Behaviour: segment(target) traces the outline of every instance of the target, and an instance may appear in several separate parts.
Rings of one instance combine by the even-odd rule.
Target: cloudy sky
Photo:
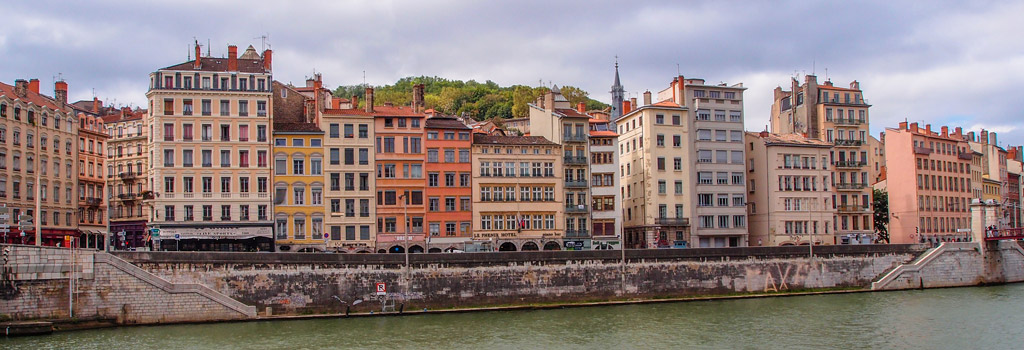
[[[709,82],[745,83],[747,130],[761,130],[768,122],[772,89],[798,75],[815,73],[842,86],[858,79],[870,104],[873,135],[905,119],[975,129],[984,128],[1000,132],[1000,143],[1024,144],[1024,94],[1019,86],[1024,79],[1024,1],[941,2],[937,1],[782,1],[762,2],[720,1],[364,1],[250,1],[208,3],[194,0],[168,2],[114,1],[75,2],[55,1],[5,1],[4,30],[0,32],[0,80],[11,85],[16,78],[38,78],[49,88],[58,72],[70,83],[72,100],[96,97],[119,104],[144,105],[149,71],[186,61],[194,38],[211,45],[212,56],[224,56],[228,44],[261,48],[261,35],[267,34],[274,53],[275,79],[299,83],[314,72],[322,72],[327,86],[363,83],[382,85],[410,75],[433,75],[454,79],[492,80],[502,85],[550,83],[582,87],[597,99],[608,102],[615,55],[619,56],[622,80],[630,96],[665,88],[678,69],[684,76],[704,78]]]

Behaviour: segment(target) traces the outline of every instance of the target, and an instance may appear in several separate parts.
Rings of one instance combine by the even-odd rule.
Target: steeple
[[[617,56],[616,55],[615,64],[615,72],[614,83],[611,88],[612,100],[610,118],[613,121],[622,116],[622,106],[624,98],[624,89],[621,84],[619,76]]]

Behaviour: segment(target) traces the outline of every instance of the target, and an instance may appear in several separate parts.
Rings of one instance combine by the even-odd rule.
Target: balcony
[[[689,218],[655,218],[655,225],[674,226],[689,226]]]
[[[831,99],[826,99],[820,102],[827,104],[841,105],[860,106],[869,106],[869,105],[866,99],[862,99],[858,100],[854,99],[852,100],[846,99],[842,100],[833,98]]]
[[[913,150],[915,154],[926,155],[930,155],[933,151],[933,149],[924,147],[913,147]]]
[[[835,184],[835,188],[839,190],[858,190],[863,189],[867,187],[867,183],[858,183],[855,182],[851,183],[837,183]]]
[[[122,194],[118,194],[118,199],[122,200],[123,201],[133,201],[137,199],[137,195],[133,193],[120,193]]]
[[[563,142],[587,142],[587,135],[585,134],[571,134],[567,135],[563,135]]]
[[[973,160],[973,153],[965,152],[960,152],[962,153],[958,153],[958,158],[962,160]]]
[[[584,157],[574,156],[568,156],[564,157],[564,164],[571,164],[586,165],[587,163],[587,157],[583,156]]]
[[[578,237],[590,237],[589,230],[584,229],[578,230],[571,229],[567,229],[565,232],[565,237],[567,238]]]
[[[834,125],[839,125],[856,126],[864,124],[864,121],[858,119],[838,118],[833,120]]]
[[[838,161],[835,163],[835,167],[840,168],[859,168],[867,166],[867,162],[847,161]]]
[[[102,199],[101,198],[93,197],[86,197],[85,201],[87,206],[98,206],[102,203]]]
[[[588,211],[588,206],[586,205],[567,205],[565,208],[565,212],[568,213],[587,213]]]
[[[587,182],[585,181],[566,181],[563,185],[567,188],[586,188],[587,186]]]
[[[857,213],[870,212],[870,208],[865,206],[855,205],[837,205],[837,210],[842,213]]]
[[[836,139],[838,140],[834,140],[834,145],[839,146],[859,147],[863,145],[863,141],[859,140],[852,140]]]

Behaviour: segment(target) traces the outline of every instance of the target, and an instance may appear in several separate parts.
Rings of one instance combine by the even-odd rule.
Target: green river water
[[[65,332],[46,336],[0,339],[0,349],[160,349],[588,349],[1024,349],[1024,283],[1001,286],[711,301],[578,308],[547,310],[491,312],[419,316],[248,322],[190,325],[131,327]]]

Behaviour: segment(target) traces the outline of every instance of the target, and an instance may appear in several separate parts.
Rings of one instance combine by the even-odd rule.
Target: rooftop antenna
[[[363,71],[363,83],[365,89],[366,86],[366,74],[364,69]]]
[[[828,73],[828,69],[826,66],[825,71],[825,81],[829,81]]]
[[[269,33],[266,33],[262,35],[252,39],[261,39],[262,50],[260,51],[265,51],[269,45],[268,43],[269,39]]]
[[[208,37],[207,52],[207,57],[212,57],[210,49],[211,45],[210,44],[210,40]]]
[[[812,75],[816,75],[816,61],[814,60],[812,60]]]
[[[677,76],[681,75],[681,73],[680,64],[678,63],[676,64],[677,68]]]

